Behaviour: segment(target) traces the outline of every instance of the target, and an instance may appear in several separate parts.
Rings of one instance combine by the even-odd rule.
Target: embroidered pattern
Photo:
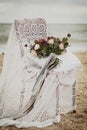
[[[45,20],[40,18],[36,18],[30,19],[25,18],[21,20],[15,20],[15,26],[16,34],[21,44],[22,43],[26,41],[30,42],[30,40],[33,40],[41,38],[46,38],[47,34],[46,33],[46,21]]]

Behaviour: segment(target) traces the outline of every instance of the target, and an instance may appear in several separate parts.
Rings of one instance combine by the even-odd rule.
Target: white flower
[[[39,44],[36,44],[34,48],[34,50],[38,50],[40,48]]]
[[[35,42],[31,41],[33,42],[30,42],[30,45],[33,45],[31,46],[35,45]]]
[[[54,39],[49,39],[48,42],[49,44],[53,44],[54,43]]]

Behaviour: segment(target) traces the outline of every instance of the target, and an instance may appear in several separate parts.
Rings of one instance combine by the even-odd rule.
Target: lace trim
[[[42,122],[38,121],[34,121],[33,123],[32,120],[29,124],[29,122],[22,121],[22,122],[15,121],[9,118],[1,119],[0,122],[0,126],[5,126],[12,125],[13,127],[13,125],[17,127],[18,128],[25,128],[34,126],[38,128],[42,128],[48,126],[49,126],[56,122],[56,123],[60,122],[60,115],[56,117],[55,117],[52,119],[48,119]]]
[[[46,38],[47,34],[46,33],[46,21],[44,19],[38,18],[29,19],[25,18],[26,19],[19,20],[15,20],[15,28],[16,34],[21,44],[22,43],[26,41],[30,42],[30,40],[33,40],[38,39],[42,37],[42,38]]]

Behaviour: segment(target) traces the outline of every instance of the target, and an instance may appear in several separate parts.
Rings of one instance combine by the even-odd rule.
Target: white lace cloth
[[[76,109],[75,97],[76,91],[75,87],[76,85],[76,71],[77,67],[81,65],[79,60],[78,60],[76,56],[69,52],[66,52],[65,54],[58,56],[62,61],[62,63],[58,66],[49,72],[46,78],[42,88],[30,112],[26,115],[18,119],[13,120],[22,112],[30,98],[32,93],[32,89],[36,80],[37,76],[38,76],[41,69],[43,67],[47,60],[47,58],[43,59],[38,59],[37,57],[33,57],[25,48],[25,55],[21,57],[21,55],[20,50],[21,50],[20,46],[19,41],[16,36],[17,36],[13,24],[7,47],[4,60],[3,70],[1,74],[0,81],[0,126],[4,126],[13,125],[19,128],[29,127],[32,126],[41,127],[41,128],[52,124],[55,122],[59,122],[60,120],[60,114],[62,113],[66,113],[74,109]]]

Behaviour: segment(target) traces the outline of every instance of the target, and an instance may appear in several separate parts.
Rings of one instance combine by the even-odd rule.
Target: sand
[[[84,68],[84,70],[83,71],[79,71],[78,73],[77,86],[77,109],[76,113],[71,113],[71,112],[65,115],[62,115],[62,120],[61,122],[48,127],[42,128],[42,129],[34,127],[26,128],[21,129],[24,130],[87,130],[87,52],[79,52],[74,54],[80,59],[80,60]],[[0,130],[18,130],[20,129],[10,126],[6,127],[1,127]],[[4,55],[0,55],[0,71],[2,70],[3,56]]]

